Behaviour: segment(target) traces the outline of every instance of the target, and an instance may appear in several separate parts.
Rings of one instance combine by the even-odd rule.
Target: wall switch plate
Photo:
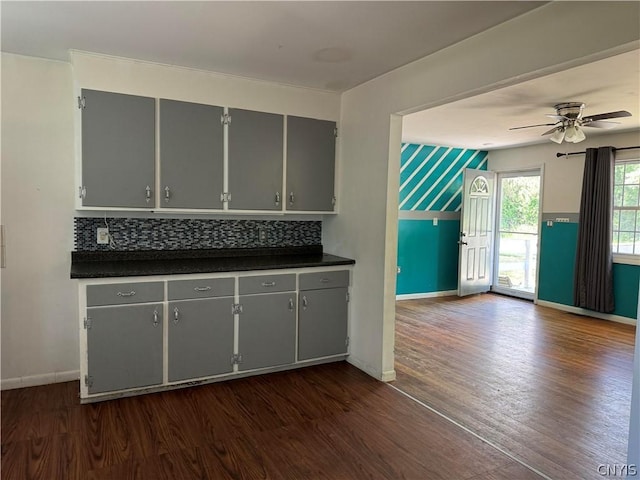
[[[108,228],[104,227],[100,227],[102,228],[97,228],[97,244],[109,244],[109,232]]]
[[[438,226],[438,218],[436,217],[434,218],[433,219],[433,226]]]

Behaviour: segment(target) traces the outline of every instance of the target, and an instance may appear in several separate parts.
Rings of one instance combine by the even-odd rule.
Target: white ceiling
[[[1,37],[3,51],[51,59],[68,60],[68,49],[80,50],[151,61],[333,91],[343,91],[405,64],[439,50],[544,4],[545,2],[511,1],[432,2],[414,1],[266,1],[172,1],[168,2],[146,1],[103,2],[99,1],[64,2],[50,1],[1,1],[2,24]]]
[[[539,143],[549,142],[549,136],[540,136],[552,127],[546,126],[510,131],[508,128],[554,122],[544,115],[555,113],[553,106],[558,103],[574,101],[585,103],[584,116],[621,110],[628,110],[633,116],[611,119],[620,124],[613,129],[583,128],[587,137],[640,128],[640,51],[636,50],[599,61],[480,95],[444,105],[403,117],[403,141],[409,142],[487,150]]]
[[[202,2],[110,1],[57,2],[53,1],[3,1],[0,5],[1,51],[66,61],[71,49],[157,62],[318,89],[340,92],[483,31],[546,3],[521,1],[470,2],[394,1],[300,1],[206,1]],[[547,122],[544,114],[553,113],[552,104],[565,101],[581,101],[587,104],[586,113],[593,114],[623,109],[631,112],[633,117],[620,119],[620,129],[640,128],[639,95],[640,57],[637,51],[589,65],[407,116],[404,120],[404,141],[487,149],[546,141],[540,129],[509,131],[509,127]],[[599,132],[594,129],[585,129],[588,136]]]

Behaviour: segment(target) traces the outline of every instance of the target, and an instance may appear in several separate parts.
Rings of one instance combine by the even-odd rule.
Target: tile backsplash
[[[239,220],[213,219],[130,218],[108,218],[74,217],[75,251],[92,251],[115,250],[125,251],[146,250],[175,250],[275,247],[321,245],[322,221]],[[96,244],[97,228],[107,226],[113,241],[111,245]]]

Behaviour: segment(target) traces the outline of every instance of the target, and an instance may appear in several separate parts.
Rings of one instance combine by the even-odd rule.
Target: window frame
[[[619,233],[621,230],[613,230],[613,218],[616,211],[632,210],[636,212],[635,234],[634,243],[636,242],[636,238],[640,237],[640,223],[639,219],[640,205],[640,197],[637,206],[622,208],[616,207],[615,202],[615,169],[613,182],[611,210],[612,220],[611,239],[612,255],[614,263],[634,265],[640,265],[640,251],[637,253],[622,253],[614,252],[614,233]],[[635,164],[640,166],[640,158],[636,153],[629,155],[625,155],[626,158],[616,158],[614,168],[621,164]],[[622,185],[626,185],[624,182]]]

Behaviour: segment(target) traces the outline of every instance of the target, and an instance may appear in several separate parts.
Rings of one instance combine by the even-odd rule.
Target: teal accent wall
[[[578,227],[578,223],[568,223],[554,222],[552,226],[543,223],[540,244],[540,259],[538,299],[565,305],[573,306],[573,287]],[[635,319],[638,302],[638,288],[640,281],[640,266],[614,263],[613,267],[615,308],[613,314],[629,318]]]
[[[451,290],[457,289],[458,267],[458,240],[460,224],[459,220],[439,220],[435,227],[432,220],[399,220],[398,265],[402,268],[397,278],[397,294],[412,294]]]
[[[461,209],[463,170],[467,168],[486,170],[488,152],[479,150],[416,144],[402,144],[401,153],[400,187],[399,192],[399,209],[405,211],[411,210],[418,211],[440,211],[455,212]]]
[[[573,280],[575,268],[575,260],[578,223],[568,223],[554,222],[552,227],[543,222],[540,241],[540,258],[538,288],[538,299],[568,305],[573,305]]]
[[[640,281],[640,266],[635,265],[621,264],[613,264],[615,308],[613,313],[625,317],[636,319],[638,302],[638,288]]]
[[[421,218],[400,219],[398,229],[398,266],[402,269],[397,278],[396,295],[417,294],[453,290],[457,290],[458,276],[458,244],[460,224],[459,217],[462,195],[463,172],[465,168],[487,170],[487,151],[449,147],[404,143],[401,147],[401,156],[399,202],[399,211],[432,212]],[[433,218],[438,216],[437,212],[448,212],[439,219],[437,226],[433,224]]]

